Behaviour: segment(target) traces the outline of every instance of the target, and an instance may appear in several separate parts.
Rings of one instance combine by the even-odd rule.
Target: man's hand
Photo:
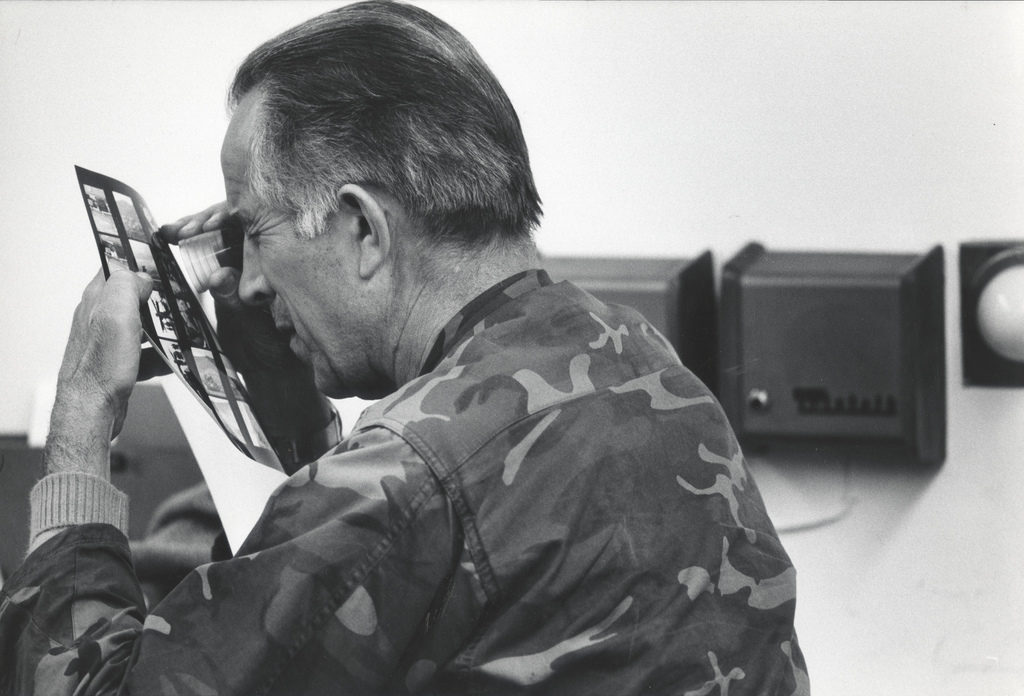
[[[45,458],[48,473],[78,471],[109,478],[109,442],[121,430],[128,401],[138,375],[141,337],[140,303],[149,298],[153,282],[145,275],[116,269],[106,281],[100,271],[86,288],[75,312],[70,335],[58,377],[58,385],[46,447]]]
[[[276,330],[269,307],[245,305],[238,293],[240,270],[232,268],[219,268],[211,274],[208,282],[210,293],[216,301],[217,331],[221,345],[235,367],[249,380],[250,373],[280,373],[283,378],[302,378],[308,370],[288,348],[288,338]],[[230,222],[230,214],[225,201],[160,228],[160,233],[171,243],[176,244],[200,234],[219,231]]]
[[[210,276],[209,289],[216,302],[217,333],[221,346],[233,365],[243,376],[249,393],[250,401],[267,436],[274,445],[286,471],[290,473],[311,456],[301,456],[306,449],[300,446],[300,456],[296,461],[296,443],[309,442],[311,447],[334,418],[333,408],[316,388],[311,368],[297,358],[288,345],[288,337],[277,331],[269,307],[246,305],[238,295],[240,270],[221,267]],[[160,232],[170,243],[177,243],[201,233],[217,231],[230,223],[231,213],[224,201],[161,228]]]

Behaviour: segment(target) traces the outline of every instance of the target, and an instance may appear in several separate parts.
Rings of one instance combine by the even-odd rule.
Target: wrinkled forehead
[[[228,195],[237,194],[246,188],[248,181],[248,170],[251,154],[251,145],[259,124],[262,110],[262,99],[257,90],[252,90],[238,102],[227,129],[221,148],[221,165]]]

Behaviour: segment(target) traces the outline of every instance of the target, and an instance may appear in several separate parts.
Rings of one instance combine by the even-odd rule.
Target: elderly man
[[[273,497],[237,556],[198,567],[147,614],[124,537],[126,501],[107,481],[109,437],[116,432],[138,370],[139,302],[149,294],[148,280],[123,271],[90,284],[77,311],[61,374],[46,457],[49,474],[33,492],[33,548],[23,567],[6,583],[0,614],[0,693],[317,694],[321,693],[806,694],[807,678],[794,630],[795,578],[721,409],[657,331],[631,309],[607,305],[567,283],[554,284],[540,268],[531,235],[541,213],[517,116],[497,81],[464,38],[424,10],[370,1],[318,16],[257,48],[240,67],[231,90],[234,111],[221,154],[228,201],[163,231],[175,240],[237,220],[246,232],[241,278],[224,273],[216,280],[223,304],[220,331],[241,362],[261,371],[255,397],[286,393],[297,406],[267,411],[270,422],[300,413],[314,442],[330,416],[313,392],[380,398],[357,422],[351,435],[313,463],[299,467]],[[286,344],[299,359],[298,366],[260,365]]]

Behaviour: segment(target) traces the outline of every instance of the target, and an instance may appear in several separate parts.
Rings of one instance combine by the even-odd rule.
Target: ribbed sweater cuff
[[[30,496],[31,513],[30,520],[30,543],[42,532],[73,525],[97,523],[111,524],[127,535],[128,527],[128,497],[103,478],[79,472],[62,472],[48,475],[41,479],[32,490]]]

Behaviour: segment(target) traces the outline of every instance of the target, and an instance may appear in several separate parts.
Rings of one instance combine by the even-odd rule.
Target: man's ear
[[[345,227],[358,256],[358,271],[361,279],[369,279],[380,269],[387,259],[394,240],[394,233],[386,212],[386,203],[379,194],[356,184],[346,184],[339,190],[340,204],[339,213],[343,214]]]

